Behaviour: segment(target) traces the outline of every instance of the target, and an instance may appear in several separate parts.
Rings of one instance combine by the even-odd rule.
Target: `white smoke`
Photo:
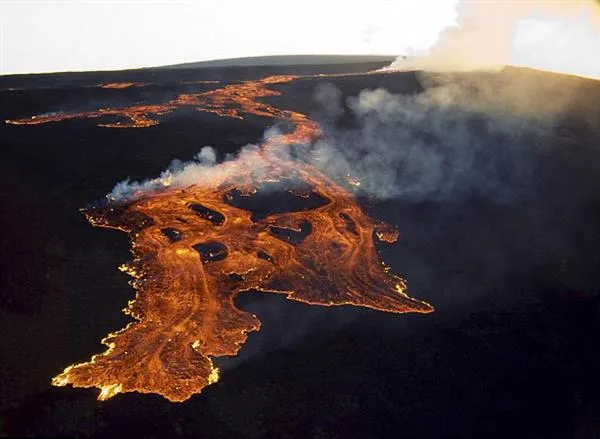
[[[211,188],[228,179],[246,175],[249,171],[258,180],[266,173],[270,165],[270,159],[290,159],[288,149],[278,143],[278,138],[282,132],[276,127],[270,127],[264,132],[262,144],[250,144],[243,146],[237,154],[228,154],[219,163],[215,149],[211,146],[205,146],[190,160],[185,162],[178,159],[173,160],[167,168],[160,176],[143,181],[131,181],[129,178],[116,184],[110,193],[106,196],[109,201],[132,201],[150,193],[166,190],[175,190],[184,188],[192,185]]]
[[[457,4],[458,23],[443,30],[438,40],[428,53],[415,59],[398,58],[388,68],[406,70],[412,69],[434,71],[452,71],[497,69],[505,65],[521,66],[600,79],[600,6],[593,0],[545,1],[528,0],[512,1],[478,1],[462,0]]]
[[[110,201],[130,201],[149,193],[167,189],[178,189],[193,185],[208,185],[225,173],[229,175],[235,172],[242,162],[247,163],[260,160],[257,153],[258,147],[254,145],[247,145],[240,153],[236,160],[229,156],[223,163],[217,164],[217,155],[214,148],[210,146],[205,146],[189,162],[183,162],[178,159],[173,160],[166,170],[161,173],[159,177],[146,180],[141,182],[126,180],[119,182],[107,196]]]

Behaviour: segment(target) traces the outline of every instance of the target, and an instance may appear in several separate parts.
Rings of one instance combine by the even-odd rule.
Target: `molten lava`
[[[273,76],[259,80],[249,81],[198,94],[184,94],[162,105],[137,106],[66,115],[45,116],[11,123],[41,123],[80,117],[98,117],[109,114],[127,117],[131,122],[120,126],[142,127],[158,123],[156,116],[186,105],[236,119],[253,114],[293,123],[294,131],[268,140],[257,149],[210,168],[202,179],[187,187],[171,187],[167,181],[162,189],[137,195],[133,201],[122,202],[110,201],[106,206],[84,210],[88,220],[96,226],[125,230],[132,242],[133,261],[120,267],[135,279],[131,282],[137,293],[124,311],[136,319],[122,330],[108,335],[102,342],[109,348],[86,363],[69,366],[53,380],[53,385],[71,384],[75,387],[96,387],[101,389],[99,399],[107,399],[120,392],[157,393],[172,401],[184,401],[218,379],[218,371],[211,358],[237,354],[250,332],[260,328],[258,317],[236,308],[234,300],[238,294],[250,290],[283,294],[289,299],[316,305],[355,305],[395,313],[432,311],[431,305],[406,296],[404,280],[392,274],[379,257],[374,240],[394,242],[398,235],[394,227],[374,222],[362,211],[352,193],[309,164],[288,159],[276,152],[287,145],[313,141],[321,134],[318,124],[300,113],[279,109],[262,102],[258,98],[279,95],[267,85],[293,80],[292,76]],[[251,201],[268,187],[282,189],[287,196],[300,200],[293,209],[282,211],[274,202],[266,212],[257,212],[250,207]]]
[[[100,88],[111,89],[123,89],[133,87],[143,87],[149,85],[148,83],[140,83],[124,82],[120,83],[119,82],[115,83],[108,83],[102,84],[99,86]]]
[[[41,115],[36,115],[23,119],[8,119],[6,123],[16,125],[34,125],[82,118],[87,119],[93,119],[111,117],[118,117],[123,118],[124,122],[108,123],[100,123],[99,126],[114,128],[144,128],[159,124],[158,117],[180,108],[191,107],[199,111],[215,113],[220,116],[243,119],[243,114],[251,114],[307,124],[316,127],[316,123],[309,121],[303,114],[282,110],[255,100],[256,98],[280,95],[282,93],[266,88],[270,84],[287,82],[295,78],[294,76],[271,76],[260,80],[248,81],[201,93],[193,93],[181,94],[170,100],[161,104],[145,105],[137,105],[120,108],[101,108],[97,110],[74,113],[55,112]]]

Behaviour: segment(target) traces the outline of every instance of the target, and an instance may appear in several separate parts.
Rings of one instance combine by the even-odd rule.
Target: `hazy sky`
[[[151,1],[75,0],[53,1],[0,0],[0,70],[1,74],[86,70],[118,69],[225,58],[279,54],[378,54],[393,55],[428,49],[436,40],[441,30],[456,21],[455,0],[301,0],[291,1],[261,0]]]

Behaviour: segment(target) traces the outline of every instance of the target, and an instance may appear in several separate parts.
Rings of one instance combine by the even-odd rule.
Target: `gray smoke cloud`
[[[508,74],[442,74],[420,73],[420,79],[426,89],[421,93],[412,95],[392,94],[385,88],[363,90],[357,95],[344,99],[341,91],[331,84],[324,84],[315,91],[315,102],[321,106],[315,115],[322,123],[325,138],[311,147],[310,158],[313,164],[338,179],[349,178],[360,183],[360,193],[382,199],[403,199],[409,201],[444,201],[465,199],[476,196],[499,202],[507,201],[526,190],[536,170],[536,156],[543,154],[555,135],[554,126],[571,104],[573,97],[573,87],[564,87],[564,78],[530,72],[515,71]],[[343,114],[355,121],[351,127],[339,128],[339,121]]]

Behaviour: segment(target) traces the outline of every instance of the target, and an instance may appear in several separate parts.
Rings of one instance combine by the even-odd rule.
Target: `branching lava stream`
[[[218,379],[218,371],[211,358],[235,355],[246,340],[248,332],[259,330],[258,317],[235,308],[234,299],[239,293],[251,290],[284,294],[289,299],[316,305],[355,305],[395,313],[433,311],[431,305],[406,296],[404,280],[392,274],[379,257],[373,240],[395,242],[398,234],[393,227],[374,222],[362,210],[351,192],[311,165],[276,154],[288,144],[312,142],[321,134],[318,124],[300,113],[279,109],[262,102],[258,98],[279,95],[268,85],[293,80],[293,76],[273,76],[258,80],[244,82],[197,94],[183,94],[164,104],[100,110],[75,114],[56,114],[8,122],[18,124],[35,124],[82,117],[95,118],[107,115],[127,117],[130,122],[103,126],[144,127],[159,123],[156,117],[185,105],[236,119],[252,114],[289,122],[295,127],[292,132],[267,140],[260,148],[210,168],[202,179],[184,188],[164,182],[163,188],[139,194],[128,201],[111,201],[102,206],[83,210],[89,221],[96,226],[120,229],[129,234],[134,260],[121,268],[133,277],[132,285],[138,293],[124,311],[136,319],[120,331],[108,335],[103,342],[109,349],[88,362],[69,366],[53,380],[53,384],[100,388],[99,399],[106,399],[120,392],[157,393],[172,401],[184,401]],[[275,210],[258,215],[244,204],[268,185],[274,185],[307,204],[283,212]]]

